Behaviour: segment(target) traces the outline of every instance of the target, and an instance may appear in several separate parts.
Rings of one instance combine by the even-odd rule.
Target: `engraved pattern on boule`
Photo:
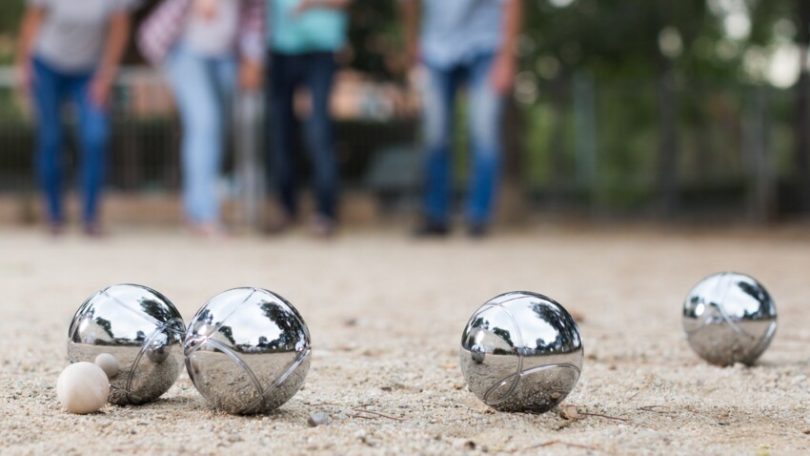
[[[481,306],[472,316],[463,331],[460,352],[461,368],[470,390],[486,404],[500,411],[523,411],[541,413],[549,410],[561,402],[574,388],[580,375],[583,357],[583,350],[579,331],[573,318],[560,304],[542,295],[529,292],[510,292],[496,297]]]
[[[777,311],[773,300],[763,285],[755,279],[747,275],[733,272],[724,272],[709,276],[699,282],[688,294],[683,305],[682,323],[690,346],[701,358],[712,364],[726,366],[738,363],[753,365],[768,347],[774,336],[777,326]]]
[[[309,368],[311,348],[309,331],[302,317],[292,305],[281,297],[267,290],[247,287],[229,290],[217,295],[199,310],[190,323],[184,343],[187,370],[196,388],[212,408],[235,414],[252,414],[269,412],[287,402],[302,386]]]
[[[185,327],[180,313],[166,297],[151,288],[134,284],[117,284],[100,290],[85,301],[76,312],[69,327],[67,349],[70,362],[94,362],[98,356],[112,357],[117,365],[117,374],[110,377],[109,402],[119,405],[141,404],[157,399],[173,385],[180,373],[183,363],[182,343]]]

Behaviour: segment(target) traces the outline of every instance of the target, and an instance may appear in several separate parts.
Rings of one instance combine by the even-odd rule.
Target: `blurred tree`
[[[16,37],[18,31],[20,19],[24,8],[24,0],[7,0],[0,3],[0,64],[7,64],[12,62],[15,49]]]
[[[400,49],[403,49],[398,18],[398,10],[396,1],[387,0],[375,2],[374,7],[362,1],[354,1],[349,10],[350,19],[348,59],[351,67],[378,79],[389,79],[401,76],[404,72],[406,62]]]
[[[0,34],[6,35],[11,34],[16,34],[19,26],[19,21],[25,6],[24,0],[7,0],[0,3]]]
[[[569,107],[569,93],[577,85],[569,83],[583,73],[590,80],[613,87],[627,87],[627,100],[610,100],[623,104],[606,108],[611,115],[599,117],[603,123],[614,124],[624,119],[631,124],[637,136],[649,131],[657,132],[657,158],[654,162],[655,189],[661,208],[667,212],[677,206],[683,130],[687,126],[694,130],[705,156],[698,158],[705,164],[715,154],[710,145],[707,117],[720,89],[730,88],[752,81],[749,69],[750,50],[766,49],[775,43],[774,24],[795,18],[795,4],[807,9],[810,3],[805,0],[686,0],[675,2],[668,0],[532,0],[527,10],[525,40],[522,50],[523,66],[551,90],[550,103],[554,108],[555,127],[550,140],[551,176],[566,176],[564,142]],[[637,151],[633,154],[627,146],[628,138],[617,134],[616,157],[627,157],[618,163],[626,173],[634,161],[646,161]],[[650,121],[647,105],[639,102],[647,97],[656,105],[657,123]],[[731,17],[726,9],[734,7],[748,13]],[[726,103],[743,104],[741,99],[727,99]],[[728,24],[738,27],[731,35]],[[807,102],[796,101],[806,109]],[[656,81],[652,87],[643,82]],[[809,129],[796,127],[805,134]],[[737,97],[746,93],[738,89]],[[805,95],[807,89],[797,88]]]

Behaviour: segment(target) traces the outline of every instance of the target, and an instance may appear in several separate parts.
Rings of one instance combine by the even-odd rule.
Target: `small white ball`
[[[109,379],[111,379],[118,375],[120,369],[118,360],[114,355],[107,353],[101,353],[95,358],[94,363],[100,367],[105,373]]]
[[[77,362],[66,367],[60,375],[57,382],[57,398],[64,409],[71,413],[82,414],[91,413],[99,410],[106,404],[110,388],[110,383],[103,369],[94,363],[84,362]]]

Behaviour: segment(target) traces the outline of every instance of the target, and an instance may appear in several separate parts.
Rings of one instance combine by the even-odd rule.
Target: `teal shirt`
[[[268,36],[269,46],[273,51],[288,54],[300,54],[309,52],[328,51],[336,51],[344,46],[346,39],[347,18],[345,11],[322,8],[316,8],[308,10],[300,15],[296,15],[295,9],[301,0],[268,0],[271,6],[268,10]]]

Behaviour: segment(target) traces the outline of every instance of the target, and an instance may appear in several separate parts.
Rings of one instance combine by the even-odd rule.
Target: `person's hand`
[[[23,94],[27,96],[32,93],[34,74],[31,60],[27,58],[25,58],[18,60],[15,65],[15,69],[17,77],[18,85]]]
[[[217,14],[218,4],[218,0],[195,0],[193,8],[195,13],[205,20],[212,20]]]
[[[408,69],[414,69],[418,67],[420,63],[421,59],[420,49],[419,45],[418,40],[410,40],[406,45],[406,64]]]
[[[261,64],[257,61],[246,59],[241,63],[240,68],[239,81],[241,89],[248,92],[255,91],[261,87],[262,79],[262,71]]]
[[[302,14],[308,10],[316,6],[317,1],[311,0],[300,0],[300,1],[294,10],[294,16],[298,16]]]
[[[89,96],[92,103],[99,107],[106,107],[109,100],[109,95],[113,82],[113,78],[108,73],[102,72],[98,72],[91,80],[89,88]]]
[[[300,0],[300,1],[294,10],[293,13],[296,17],[312,9],[319,8],[319,7],[336,8],[332,3],[327,0]]]
[[[497,92],[502,95],[506,95],[511,89],[514,83],[517,70],[517,63],[515,57],[507,53],[501,53],[496,58],[491,71],[490,77],[492,85]]]

